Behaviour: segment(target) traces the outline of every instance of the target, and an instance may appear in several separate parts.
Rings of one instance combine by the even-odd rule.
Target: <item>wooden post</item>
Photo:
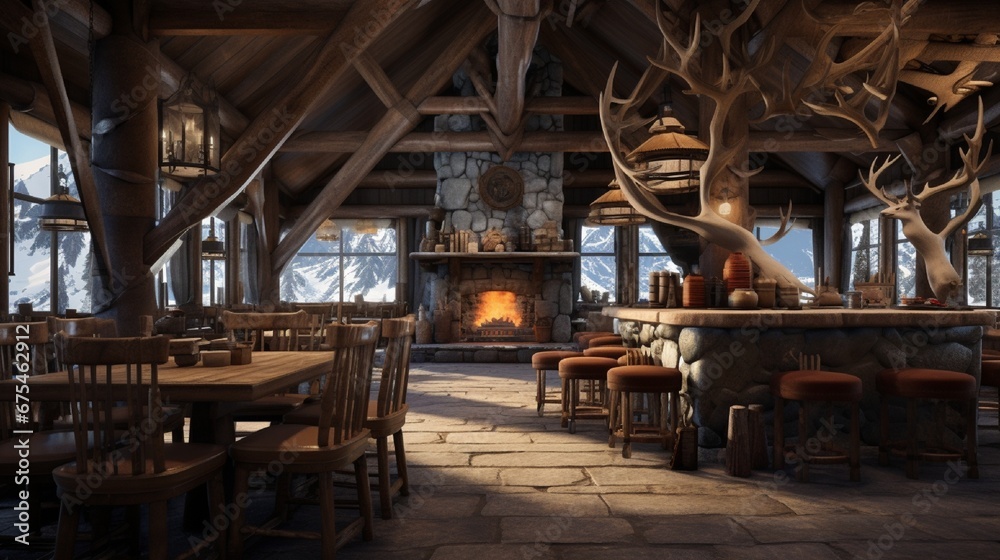
[[[109,259],[107,265],[94,280],[94,310],[101,316],[115,319],[120,335],[136,335],[140,330],[139,316],[156,314],[155,280],[144,261],[143,236],[154,227],[156,218],[157,136],[157,88],[150,90],[147,85],[151,77],[147,68],[157,68],[157,47],[143,42],[132,30],[132,5],[128,2],[115,2],[114,33],[97,43],[94,56],[93,121],[121,118],[121,95],[129,95],[135,103],[127,118],[111,131],[94,138],[92,156],[97,195],[104,221]]]
[[[748,406],[748,421],[750,432],[750,442],[751,464],[751,469],[766,469],[769,465],[769,459],[768,455],[763,414],[765,408],[760,404],[752,404]]]
[[[842,275],[844,232],[844,199],[845,193],[843,184],[834,184],[827,186],[824,192],[823,220],[823,263],[824,275],[830,277],[834,286],[839,287],[842,291],[846,291],[847,287],[846,277]]]
[[[2,242],[0,248],[0,319],[6,321],[10,311],[9,282],[10,265],[11,257],[10,248],[12,232],[11,233],[10,211],[12,184],[12,171],[10,167],[10,138],[9,133],[10,105],[5,102],[0,102],[0,120],[3,126],[0,132],[0,229]]]

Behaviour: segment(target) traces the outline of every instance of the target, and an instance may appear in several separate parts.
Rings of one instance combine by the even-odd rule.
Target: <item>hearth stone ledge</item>
[[[768,386],[771,374],[797,369],[798,353],[819,354],[823,370],[851,373],[862,379],[865,393],[861,405],[862,439],[869,444],[877,444],[879,403],[874,381],[878,372],[889,367],[921,367],[962,371],[979,378],[983,330],[997,320],[994,311],[816,309],[812,310],[718,310],[605,308],[603,313],[619,320],[619,330],[628,345],[648,347],[668,366],[681,369],[686,390],[694,402],[694,422],[698,427],[700,447],[724,447],[730,405],[764,404],[767,409],[766,424],[770,436],[773,403]],[[901,430],[906,416],[902,403],[890,403],[892,430]],[[786,433],[796,433],[797,406],[785,407]],[[837,417],[836,424],[846,426],[847,418]]]

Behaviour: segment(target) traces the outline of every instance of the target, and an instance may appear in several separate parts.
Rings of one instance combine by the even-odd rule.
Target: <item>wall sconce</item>
[[[719,215],[728,216],[732,213],[732,205],[730,201],[733,195],[732,191],[727,186],[719,191],[717,199],[722,201],[718,208]]]

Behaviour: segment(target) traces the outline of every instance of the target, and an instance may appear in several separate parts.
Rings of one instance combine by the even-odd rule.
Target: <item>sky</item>
[[[8,124],[10,133],[10,161],[16,164],[37,159],[49,155],[49,146],[32,138],[26,136],[20,133],[12,126]]]

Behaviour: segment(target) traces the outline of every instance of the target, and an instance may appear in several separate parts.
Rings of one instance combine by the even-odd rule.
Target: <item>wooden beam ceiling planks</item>
[[[353,2],[346,0],[300,0],[293,2],[286,0],[254,0],[250,2],[223,1],[207,2],[203,0],[162,0],[153,4],[148,26],[150,34],[159,36],[184,35],[208,36],[213,35],[256,35],[325,34],[336,28]]]
[[[413,0],[397,0],[388,4],[371,0],[358,0],[328,39],[307,73],[281,96],[271,109],[260,113],[223,157],[221,173],[218,177],[200,180],[180,198],[172,209],[145,238],[145,254],[147,263],[155,262],[183,232],[231,201],[263,167],[298,126],[332,83],[343,75],[354,57],[365,50],[387,27],[413,4]]]
[[[369,133],[364,142],[325,186],[301,218],[297,220],[277,248],[272,259],[274,274],[279,274],[299,249],[333,210],[338,207],[347,196],[399,139],[410,131],[420,119],[415,107],[427,98],[438,93],[452,78],[453,74],[469,55],[497,26],[494,18],[485,19],[486,9],[478,1],[456,16],[460,22],[468,22],[467,27],[455,36],[400,103],[391,108]]]
[[[525,102],[525,92],[527,85],[527,71],[531,61],[541,22],[542,14],[539,0],[498,0],[501,12],[498,18],[498,36],[497,73],[495,100],[498,113],[495,116],[499,131],[505,137],[509,138],[521,129]]]

